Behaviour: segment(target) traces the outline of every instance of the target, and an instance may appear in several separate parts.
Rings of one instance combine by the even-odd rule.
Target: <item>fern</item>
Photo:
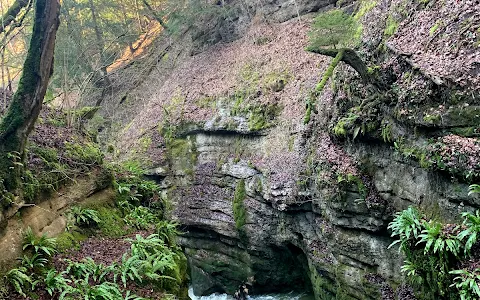
[[[424,225],[425,228],[419,236],[420,240],[416,244],[425,243],[424,252],[425,255],[431,250],[433,245],[433,253],[443,253],[447,250],[455,256],[458,256],[460,249],[460,242],[456,236],[450,236],[444,234],[442,224],[435,222],[425,222]]]
[[[62,273],[57,273],[56,269],[51,269],[47,271],[46,270],[44,281],[46,291],[48,292],[51,297],[56,292],[62,293],[66,288],[67,290],[68,284],[72,281],[68,279],[67,279],[62,276]]]
[[[476,193],[480,193],[480,185],[478,184],[473,184],[469,186],[469,191],[468,195],[471,195]]]
[[[131,210],[125,218],[125,223],[140,230],[146,230],[154,228],[156,222],[158,222],[158,218],[152,213],[150,209],[142,206],[138,206]]]
[[[100,219],[97,211],[92,209],[87,209],[75,206],[73,207],[72,207],[68,216],[69,219],[75,224],[79,226],[90,226],[99,224],[101,221]]]
[[[464,245],[465,254],[468,254],[473,246],[477,241],[478,233],[480,230],[480,211],[476,211],[475,215],[471,213],[467,212],[463,213],[462,216],[464,219],[463,225],[467,227],[458,234],[458,239],[462,241],[466,238],[465,247]]]
[[[50,257],[56,253],[56,238],[49,238],[44,234],[40,237],[35,236],[30,226],[26,231],[23,244],[23,250],[31,250],[36,253],[43,255],[46,257]]]
[[[466,270],[454,270],[449,273],[453,275],[459,275],[454,278],[454,283],[450,286],[452,287],[454,286],[459,292],[461,300],[469,300],[480,299],[480,290],[479,286],[480,282],[480,269],[476,268],[473,273],[469,272]]]
[[[48,262],[49,261],[40,255],[42,254],[36,253],[31,256],[25,255],[21,258],[19,259],[21,263],[21,265],[30,271],[39,270],[43,269]]]
[[[129,257],[126,253],[122,257],[122,263],[117,267],[117,272],[114,277],[114,283],[116,281],[118,274],[125,288],[127,280],[130,280],[142,283],[142,276],[140,275],[141,269],[143,262],[139,256],[135,255]]]
[[[156,223],[156,232],[158,236],[162,238],[164,242],[168,244],[170,246],[174,246],[175,244],[175,240],[177,236],[182,234],[182,232],[177,229],[178,227],[178,223],[163,220]]]
[[[32,276],[27,274],[27,269],[24,267],[21,267],[10,270],[6,275],[7,280],[14,288],[19,294],[25,297],[26,297],[25,291],[26,292],[30,290],[33,290],[35,285],[35,281],[33,280]]]
[[[421,232],[423,227],[421,219],[419,213],[414,207],[410,207],[405,210],[396,214],[394,220],[387,226],[392,232],[391,236],[400,238],[388,246],[389,249],[398,243],[401,243],[400,250],[405,250],[407,246],[407,242],[411,240],[411,239],[416,240]]]

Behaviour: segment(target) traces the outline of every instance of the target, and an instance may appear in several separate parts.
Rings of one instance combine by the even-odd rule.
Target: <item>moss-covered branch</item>
[[[379,81],[369,73],[368,68],[364,62],[353,49],[346,48],[340,49],[330,49],[316,48],[311,46],[306,48],[307,51],[318,54],[329,56],[335,58],[341,51],[343,54],[340,60],[346,63],[350,66],[360,75],[362,79],[365,83],[369,83],[380,86]]]
[[[320,82],[316,86],[314,90],[311,94],[309,99],[307,100],[306,107],[306,114],[304,118],[304,124],[308,124],[311,118],[311,113],[314,112],[316,113],[315,106],[315,101],[320,94],[323,90],[325,86],[328,81],[332,76],[335,69],[340,61],[342,60],[344,53],[343,49],[339,50],[327,69]]]
[[[19,181],[26,141],[39,115],[49,80],[53,70],[53,60],[56,34],[59,23],[58,19],[60,6],[58,0],[37,0],[36,4],[33,31],[29,48],[18,87],[11,104],[5,115],[0,121],[0,199],[7,191],[18,193]]]
[[[29,4],[30,0],[16,0],[2,17],[0,21],[0,33],[6,32],[5,31],[6,27],[8,27],[17,17],[20,13],[23,8],[27,7],[28,3]]]

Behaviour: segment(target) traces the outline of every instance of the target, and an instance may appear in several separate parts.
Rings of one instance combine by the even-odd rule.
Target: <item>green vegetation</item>
[[[452,224],[443,224],[434,220],[429,220],[412,206],[405,210],[396,214],[394,220],[387,226],[392,232],[392,236],[398,239],[389,246],[400,245],[400,250],[406,257],[405,263],[401,270],[418,290],[420,299],[458,299],[458,295],[463,299],[476,299],[480,297],[478,269],[472,271],[468,266],[472,248],[478,243],[478,234],[480,230],[480,211],[475,214],[466,212],[462,214],[464,220],[462,225]],[[463,269],[456,269],[461,265]]]
[[[357,12],[355,13],[354,18],[357,22],[359,20],[375,7],[377,5],[377,1],[373,0],[364,0],[360,2],[360,6]]]
[[[68,215],[69,222],[73,227],[73,223],[74,224],[81,227],[86,227],[94,225],[98,225],[101,221],[96,210],[83,208],[81,207],[75,206],[73,207],[72,207]]]
[[[358,25],[355,19],[349,15],[338,9],[334,9],[318,15],[315,19],[312,30],[309,35],[309,47],[319,48],[324,47],[331,47],[335,48],[348,47],[352,45],[358,26]]]
[[[442,21],[438,21],[430,28],[429,32],[431,37],[432,36],[433,36],[438,29],[439,27],[443,25],[443,22]]]
[[[236,186],[234,195],[233,204],[233,211],[235,223],[237,229],[241,229],[246,223],[246,220],[247,214],[245,206],[244,201],[246,197],[245,181],[246,180],[243,179],[239,180]]]
[[[422,168],[430,168],[448,172],[459,179],[469,182],[480,176],[479,172],[468,162],[471,160],[476,160],[476,155],[463,152],[463,148],[456,151],[447,151],[453,145],[447,145],[442,139],[430,140],[428,144],[421,146],[404,140],[401,138],[393,142],[394,144],[395,150],[407,159],[416,159]]]
[[[156,233],[145,238],[139,235],[134,239],[127,239],[132,244],[131,249],[123,255],[122,262],[109,265],[96,264],[90,257],[78,262],[69,261],[66,269],[62,272],[50,268],[50,261],[55,249],[55,239],[50,239],[43,237],[37,238],[30,231],[25,235],[24,250],[29,251],[21,260],[21,266],[11,270],[6,274],[6,279],[18,293],[25,297],[35,297],[35,290],[43,285],[50,296],[54,296],[60,299],[133,299],[144,299],[133,295],[130,291],[125,291],[128,282],[132,281],[138,284],[152,284],[156,287],[171,291],[178,292],[181,284],[185,279],[183,275],[186,267],[186,262],[184,257],[177,247],[168,247],[164,239]]]
[[[398,27],[398,22],[392,17],[394,16],[389,15],[386,21],[386,27],[384,31],[384,34],[386,38],[388,38],[392,36],[396,32]]]

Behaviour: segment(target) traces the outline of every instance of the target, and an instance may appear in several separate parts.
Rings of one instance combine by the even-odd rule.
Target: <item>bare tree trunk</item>
[[[96,102],[96,106],[100,106],[107,92],[111,87],[111,82],[108,73],[107,69],[106,58],[104,53],[105,47],[103,38],[102,34],[98,25],[95,8],[93,0],[89,0],[90,9],[92,14],[92,21],[97,41],[97,45],[100,58],[100,68],[101,74],[103,81],[103,88],[102,93],[100,97]]]
[[[28,135],[32,130],[41,110],[49,80],[53,71],[53,62],[56,34],[59,23],[59,15],[60,5],[58,0],[36,0],[35,14],[32,37],[26,59],[24,63],[22,76],[19,82],[19,86],[5,115],[0,121],[0,199],[3,205],[9,200],[13,200],[15,196],[21,197],[20,178],[25,156],[25,147]],[[0,206],[0,229],[3,210]]]

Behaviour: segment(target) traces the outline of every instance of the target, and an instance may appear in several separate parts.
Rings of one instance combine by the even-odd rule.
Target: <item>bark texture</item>
[[[29,134],[32,130],[41,110],[42,104],[53,69],[53,63],[56,33],[59,25],[59,17],[60,5],[58,0],[36,0],[34,26],[30,45],[24,65],[22,76],[12,102],[5,115],[0,121],[0,198],[4,203],[6,198],[11,198],[12,194],[20,195],[19,182],[25,150],[25,145]]]

